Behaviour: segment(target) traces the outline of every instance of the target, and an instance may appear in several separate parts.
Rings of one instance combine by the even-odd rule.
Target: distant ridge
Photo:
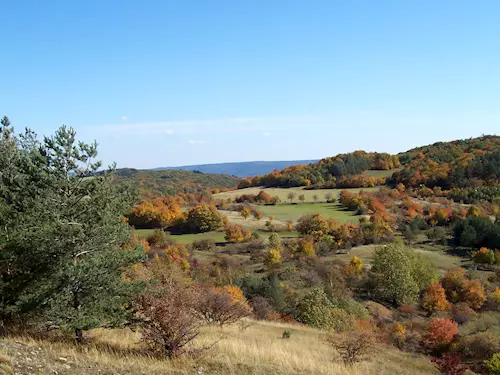
[[[151,169],[155,171],[172,170],[199,171],[203,173],[218,174],[225,174],[243,178],[266,174],[278,169],[283,169],[295,165],[315,163],[319,160],[295,160],[291,161],[262,161],[240,162],[219,163],[211,164],[193,165],[174,167],[162,167]]]

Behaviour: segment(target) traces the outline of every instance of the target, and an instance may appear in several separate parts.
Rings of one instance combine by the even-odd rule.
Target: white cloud
[[[188,144],[192,145],[201,144],[207,143],[205,141],[199,140],[189,140],[188,143]]]
[[[266,131],[266,132],[263,133],[263,136],[267,136],[266,137],[271,135],[271,133]]]
[[[121,120],[125,121],[129,119],[129,117],[127,116],[121,116]]]
[[[175,131],[171,129],[167,129],[163,132],[168,135],[172,135],[174,132]]]

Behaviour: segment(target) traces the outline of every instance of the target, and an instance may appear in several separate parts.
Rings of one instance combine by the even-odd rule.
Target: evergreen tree
[[[2,120],[0,152],[0,175],[2,182],[0,194],[0,317],[3,321],[20,315],[24,321],[29,317],[45,324],[75,333],[77,340],[81,340],[84,330],[105,326],[114,326],[124,323],[129,316],[129,296],[139,286],[121,281],[124,268],[141,260],[145,251],[140,246],[130,249],[122,247],[130,238],[129,226],[123,221],[123,216],[134,202],[135,197],[129,190],[113,182],[112,169],[104,173],[98,173],[101,164],[94,161],[97,154],[97,145],[77,142],[74,130],[63,126],[50,138],[45,138],[42,143],[38,142],[34,134],[29,131],[23,136],[15,137],[8,121]]]

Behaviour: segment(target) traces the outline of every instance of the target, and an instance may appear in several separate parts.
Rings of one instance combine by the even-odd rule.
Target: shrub
[[[221,326],[234,323],[242,318],[250,315],[251,311],[246,300],[238,298],[234,298],[227,289],[213,289],[209,290],[201,290],[195,304],[194,308],[202,319],[209,324],[216,324]]]
[[[274,315],[275,313],[269,301],[265,298],[261,296],[256,296],[251,298],[249,302],[252,309],[254,317],[259,320],[264,320],[268,319]]]
[[[473,260],[475,263],[482,264],[486,264],[493,265],[495,261],[495,255],[494,251],[484,247],[479,250],[475,252],[473,256]]]
[[[457,350],[466,360],[481,361],[487,360],[490,358],[496,353],[500,352],[500,337],[497,335],[489,333],[479,333],[473,335],[462,337],[458,344]]]
[[[282,338],[285,339],[290,339],[291,337],[291,331],[287,329],[285,329],[282,335]]]
[[[372,352],[375,341],[373,335],[369,332],[357,332],[339,336],[333,336],[328,339],[330,343],[338,353],[345,364],[352,364],[361,361]]]
[[[461,361],[459,355],[452,353],[445,353],[441,358],[437,358],[432,360],[436,367],[442,374],[447,375],[464,375],[467,369],[467,367],[461,364]]]
[[[453,306],[451,310],[451,315],[454,321],[455,321],[459,324],[464,324],[468,322],[478,314],[465,303],[458,303],[454,305]]]
[[[492,356],[490,360],[486,361],[485,360],[485,365],[488,370],[490,375],[500,375],[500,353],[497,353]]]
[[[444,289],[439,281],[432,281],[428,286],[424,292],[422,298],[422,307],[430,314],[439,311],[445,311],[449,309],[450,305],[446,298],[446,294]]]
[[[436,318],[431,320],[427,329],[427,331],[424,337],[424,340],[427,347],[433,350],[438,350],[442,349],[450,344],[458,333],[458,324],[448,319],[442,318]]]
[[[169,238],[167,234],[164,230],[158,229],[156,229],[152,234],[147,237],[147,239],[148,243],[152,246],[161,246],[165,245],[169,243]]]
[[[228,224],[225,229],[225,238],[227,242],[234,243],[238,243],[245,242],[249,240],[251,236],[251,232],[246,230],[241,226],[236,224],[234,225]]]
[[[198,240],[193,242],[192,246],[193,250],[202,251],[214,251],[216,248],[216,243],[214,240],[210,239],[201,239],[203,240]]]
[[[171,357],[177,357],[187,353],[189,351],[188,346],[199,334],[199,321],[193,313],[193,308],[194,296],[187,288],[175,283],[167,283],[163,285],[165,289],[163,294],[157,296],[149,295],[144,295],[139,298],[138,309],[143,318],[142,325],[142,340],[155,355]]]

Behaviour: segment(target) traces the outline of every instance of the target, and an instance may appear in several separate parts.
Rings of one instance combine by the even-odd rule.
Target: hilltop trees
[[[130,293],[135,289],[135,284],[122,282],[122,269],[137,262],[143,257],[144,251],[139,245],[134,247],[122,247],[130,238],[129,227],[122,218],[134,201],[134,196],[126,189],[113,183],[112,170],[102,174],[95,174],[101,164],[94,161],[97,154],[97,146],[76,141],[74,129],[62,127],[52,136],[39,143],[34,134],[28,131],[23,136],[15,137],[8,121],[5,117],[1,128],[0,155],[0,175],[2,182],[0,189],[0,297],[0,317],[4,322],[22,315],[25,322],[28,316],[61,329],[74,332],[77,340],[81,340],[84,330],[103,326],[114,326],[122,323],[128,318]]]

